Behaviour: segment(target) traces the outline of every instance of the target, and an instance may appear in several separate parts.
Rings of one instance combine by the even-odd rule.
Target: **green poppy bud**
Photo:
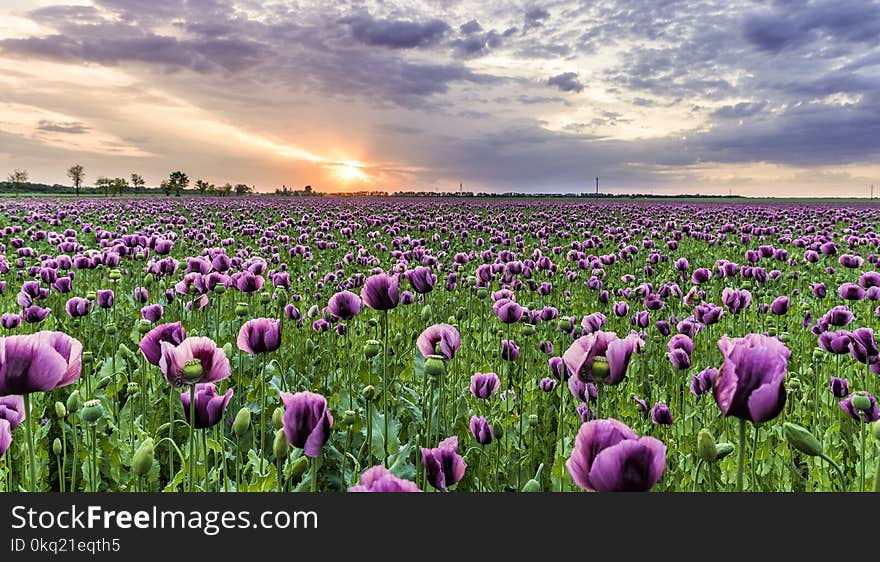
[[[203,375],[203,368],[200,359],[190,359],[185,362],[183,373],[184,378],[191,383],[196,381]]]
[[[697,442],[699,457],[706,462],[714,462],[717,457],[717,453],[715,441],[712,435],[706,428],[699,430]]]
[[[136,260],[141,261],[145,259],[146,259],[146,254],[142,251],[138,251],[135,255]]]
[[[796,377],[792,377],[788,382],[787,386],[789,390],[793,391],[797,391],[801,387],[801,383],[800,379]]]
[[[108,279],[115,281],[116,281],[122,278],[122,274],[118,269],[114,269],[110,271],[108,275]]]
[[[242,318],[248,315],[248,307],[246,302],[240,302],[236,304],[234,311],[236,315],[240,318]]]
[[[218,294],[222,294],[226,292],[226,287],[223,283],[219,283],[214,286],[213,291],[214,293]]]
[[[522,490],[522,492],[540,492],[542,491],[540,483],[536,479],[531,479],[527,481]]]
[[[94,291],[88,291],[85,296],[86,299],[92,301],[96,300],[98,294]]]
[[[98,381],[96,388],[98,389],[102,389],[109,385],[112,381],[112,377],[111,375],[107,375]]]
[[[791,337],[790,333],[786,332],[782,332],[779,334],[779,338],[782,342],[787,343],[791,342]]]
[[[277,430],[281,429],[283,427],[283,423],[284,409],[281,407],[276,407],[274,411],[273,410],[272,420],[274,428]]]
[[[260,303],[264,305],[268,304],[271,300],[271,294],[268,292],[263,291],[265,292],[261,292],[260,297]]]
[[[273,445],[273,452],[276,459],[283,459],[288,455],[289,449],[289,444],[287,440],[283,429],[278,429],[275,434]]]
[[[442,356],[438,355],[432,355],[425,361],[424,368],[425,375],[435,378],[442,376],[446,370]]]
[[[461,321],[465,319],[467,315],[467,310],[463,307],[459,307],[456,309],[455,316],[456,320],[460,322]]]
[[[810,456],[819,456],[824,452],[821,444],[818,439],[811,434],[807,429],[794,423],[787,422],[783,424],[783,433],[790,446],[803,453]]]
[[[80,413],[81,418],[88,423],[95,423],[104,415],[104,409],[100,401],[96,399],[92,399],[85,402]]]
[[[373,358],[379,354],[381,350],[381,342],[374,340],[368,340],[364,345],[364,354],[367,359]]]
[[[314,342],[310,339],[307,339],[305,345],[305,350],[308,355],[312,355],[313,354],[315,350],[315,346]]]
[[[121,354],[127,361],[136,362],[138,361],[138,357],[123,343],[120,343],[119,347],[119,351]]]
[[[104,327],[104,332],[108,335],[114,335],[119,332],[116,324],[112,322],[108,322]]]
[[[146,477],[152,466],[154,458],[154,440],[148,436],[139,446],[133,457],[132,464],[132,472],[139,477]]]
[[[55,413],[58,418],[64,418],[67,414],[67,410],[64,404],[60,401],[56,401],[54,405]]]
[[[432,315],[432,310],[431,305],[427,304],[422,307],[421,313],[421,320],[424,322],[430,322]]]
[[[237,413],[234,420],[232,428],[235,435],[240,438],[244,436],[249,429],[251,422],[251,413],[249,409],[243,406]]]
[[[300,456],[294,461],[292,466],[291,475],[294,481],[298,481],[309,468],[309,463],[308,458],[304,456]]]
[[[145,334],[150,331],[151,327],[151,323],[147,320],[141,319],[138,323],[137,327],[138,331],[141,335]]]
[[[80,404],[79,397],[79,390],[74,390],[68,397],[66,403],[66,407],[68,412],[74,412],[78,409]]]
[[[871,404],[870,400],[864,392],[858,392],[854,394],[851,402],[852,406],[857,409],[863,411],[867,411],[871,408]]]
[[[492,429],[493,435],[496,441],[501,439],[504,434],[504,429],[502,423],[498,423],[494,425],[493,424]]]
[[[819,360],[827,353],[822,350],[823,349],[817,348],[813,350],[812,355],[812,359],[815,361]]]
[[[57,456],[59,456],[62,452],[62,443],[60,439],[61,438],[55,438],[52,445],[53,453]]]
[[[486,298],[489,294],[488,290],[484,287],[481,287],[477,289],[477,293],[476,294],[477,298],[481,300]]]
[[[377,392],[373,385],[368,385],[362,389],[361,393],[364,399],[371,402],[376,398]]]
[[[607,359],[604,357],[595,357],[593,361],[591,369],[593,378],[596,380],[602,380],[609,376],[610,372],[610,366]]]
[[[880,440],[880,420],[877,420],[871,424],[871,430],[872,434],[875,439]]]
[[[155,279],[155,278],[154,274],[150,273],[149,273],[144,276],[144,285],[151,285]]]
[[[731,443],[727,442],[724,442],[716,444],[716,460],[719,461],[728,456],[735,450],[735,446]]]

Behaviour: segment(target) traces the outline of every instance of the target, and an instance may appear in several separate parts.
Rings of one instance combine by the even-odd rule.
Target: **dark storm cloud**
[[[37,126],[37,130],[45,132],[71,134],[84,134],[89,132],[92,129],[80,122],[55,122],[47,120],[40,120]]]
[[[482,26],[475,20],[471,20],[463,24],[459,28],[459,30],[462,34],[467,35],[479,32],[483,30]]]
[[[552,77],[547,80],[547,85],[558,87],[561,91],[568,92],[581,92],[584,88],[584,84],[578,80],[578,74],[574,72],[566,72]]]
[[[734,105],[725,105],[713,111],[712,116],[728,119],[738,119],[751,116],[759,113],[768,105],[765,100],[760,102],[741,102]]]
[[[456,39],[450,42],[459,55],[466,58],[480,56],[487,54],[493,49],[498,48],[502,42],[502,38],[494,29],[486,33],[479,33],[473,32],[461,39]]]
[[[377,19],[365,13],[360,15],[344,18],[339,21],[348,25],[354,38],[366,45],[386,47],[396,49],[409,49],[428,46],[438,43],[451,28],[448,24],[438,19],[433,19],[423,22]]]
[[[524,32],[532,28],[542,27],[547,19],[550,17],[550,13],[545,9],[540,7],[536,7],[526,11],[524,18],[524,23],[523,30]]]

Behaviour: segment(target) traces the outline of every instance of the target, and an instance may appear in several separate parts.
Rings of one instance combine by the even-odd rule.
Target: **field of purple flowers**
[[[880,354],[873,327],[880,322],[879,209],[867,206],[359,199],[252,198],[34,199],[0,201],[0,489],[7,491],[849,491],[880,490],[880,409],[876,401]]]

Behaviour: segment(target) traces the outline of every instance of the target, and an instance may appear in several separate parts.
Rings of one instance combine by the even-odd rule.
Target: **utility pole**
[[[595,195],[598,199],[599,191],[599,177],[596,177],[595,179],[596,185],[595,191]]]
[[[871,184],[871,192],[870,199],[873,200],[873,198],[874,184]]]

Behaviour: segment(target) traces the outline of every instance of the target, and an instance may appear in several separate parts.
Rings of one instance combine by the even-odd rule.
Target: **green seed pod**
[[[279,306],[283,308],[288,302],[288,294],[286,290],[282,287],[277,287],[273,294],[273,298],[275,299]]]
[[[152,438],[147,437],[138,447],[133,457],[132,464],[132,472],[139,477],[146,477],[152,466],[154,458],[154,450],[155,446]]]
[[[522,492],[540,492],[542,491],[540,483],[536,479],[531,479],[527,481],[522,490]]]
[[[343,422],[346,426],[350,426],[354,424],[357,420],[357,413],[353,410],[346,410],[344,413]]]
[[[78,409],[80,404],[79,397],[79,390],[74,390],[68,397],[66,403],[66,407],[68,412],[74,412]]]
[[[537,414],[530,414],[528,417],[528,423],[529,427],[533,428],[538,426],[539,422],[539,419]]]
[[[52,445],[53,453],[57,456],[59,456],[62,452],[62,443],[60,438],[55,438]]]
[[[89,365],[93,363],[94,357],[92,352],[90,351],[84,351],[82,354],[82,364],[85,365]]]
[[[442,356],[436,355],[430,355],[426,361],[425,360],[424,369],[425,374],[433,378],[441,377],[445,373],[446,369]]]
[[[376,356],[380,353],[381,349],[381,342],[374,340],[367,340],[363,348],[365,357],[368,359],[372,358]]]
[[[492,432],[495,440],[499,440],[503,437],[504,433],[503,424],[499,423],[492,426]]]
[[[88,423],[95,423],[104,415],[104,409],[100,401],[96,399],[92,399],[85,402],[80,413],[81,418]]]
[[[712,435],[706,428],[699,430],[697,442],[699,457],[706,462],[714,462],[717,457],[717,453],[715,441]]]
[[[64,418],[67,414],[67,409],[63,403],[57,400],[54,405],[55,413],[58,418]]]
[[[122,278],[122,274],[118,269],[114,269],[110,271],[108,275],[108,279],[115,281],[116,281]]]
[[[489,290],[484,287],[479,287],[477,291],[476,295],[478,299],[482,300],[486,298],[489,294]]]
[[[108,375],[99,380],[96,387],[98,389],[102,389],[109,385],[112,381],[112,375]]]
[[[139,382],[133,381],[126,384],[126,391],[129,396],[136,395],[140,390]]]
[[[361,393],[365,400],[370,402],[374,400],[377,395],[377,391],[373,385],[368,385],[362,389]]]
[[[234,420],[232,428],[235,435],[240,438],[244,436],[249,429],[251,422],[251,413],[249,409],[243,406],[237,413]]]
[[[853,407],[859,410],[863,411],[867,411],[871,408],[871,404],[870,400],[864,392],[857,392],[853,397],[851,403]]]
[[[246,302],[240,302],[236,304],[234,311],[236,315],[240,318],[242,318],[248,315],[248,307]]]
[[[98,294],[94,291],[88,291],[85,296],[86,299],[92,301],[96,300]]]
[[[283,423],[284,409],[281,407],[276,407],[273,412],[272,419],[273,425],[275,430],[279,430],[283,427]]]
[[[446,322],[447,323],[453,325],[456,323],[456,320],[454,315],[447,317]]]
[[[821,349],[817,348],[813,350],[812,355],[812,359],[815,361],[819,360],[827,354],[827,352],[826,352]]]
[[[142,251],[138,251],[135,255],[136,260],[141,261],[145,260],[146,258],[146,254]]]
[[[532,336],[536,333],[535,326],[527,323],[522,325],[521,331],[524,336]]]
[[[154,274],[150,273],[149,273],[144,276],[144,285],[149,286],[154,282],[155,278]]]
[[[455,316],[456,320],[460,322],[461,321],[465,319],[467,315],[467,310],[463,307],[459,307],[456,309]]]
[[[878,440],[880,440],[880,420],[877,420],[871,424],[871,432],[874,438]]]
[[[185,362],[183,373],[184,378],[191,383],[198,380],[203,375],[203,368],[200,359],[190,359]]]
[[[803,453],[810,456],[819,456],[824,452],[821,444],[818,439],[811,434],[807,429],[794,423],[787,422],[783,424],[783,433],[790,446]]]
[[[596,357],[593,361],[591,369],[592,371],[592,375],[595,380],[602,380],[609,376],[610,372],[610,366],[607,359],[604,357]]]
[[[273,452],[276,459],[281,459],[287,457],[289,450],[289,444],[287,440],[283,429],[278,429],[275,434],[273,445]]]
[[[313,354],[315,350],[315,346],[314,342],[310,339],[307,339],[305,345],[305,350],[308,355],[312,355]]]
[[[214,293],[219,294],[224,294],[226,291],[226,287],[223,283],[219,283],[214,286],[213,291]]]
[[[735,446],[731,443],[727,442],[724,442],[716,444],[716,460],[719,461],[728,456],[735,450]]]
[[[138,323],[137,327],[139,334],[143,335],[150,331],[151,327],[151,323],[147,320],[141,319]]]
[[[260,303],[264,305],[268,304],[271,300],[271,293],[265,291],[260,293]]]
[[[104,327],[104,332],[108,335],[114,335],[118,333],[118,329],[116,324],[112,322],[108,322]]]
[[[309,468],[309,463],[308,458],[304,456],[300,456],[294,461],[292,466],[291,475],[294,481],[298,481]]]
[[[375,318],[370,318],[368,321],[369,326],[372,328],[374,328],[378,326],[378,320]]]
[[[119,349],[122,356],[127,360],[133,362],[138,362],[138,357],[124,344],[120,342]]]
[[[432,309],[431,305],[427,304],[422,307],[420,319],[424,322],[430,322],[432,315]]]
[[[786,332],[782,332],[779,334],[779,338],[782,342],[787,343],[791,342],[791,337],[790,333]]]
[[[801,388],[801,383],[800,379],[796,377],[792,377],[788,382],[787,386],[790,391],[796,391]]]

